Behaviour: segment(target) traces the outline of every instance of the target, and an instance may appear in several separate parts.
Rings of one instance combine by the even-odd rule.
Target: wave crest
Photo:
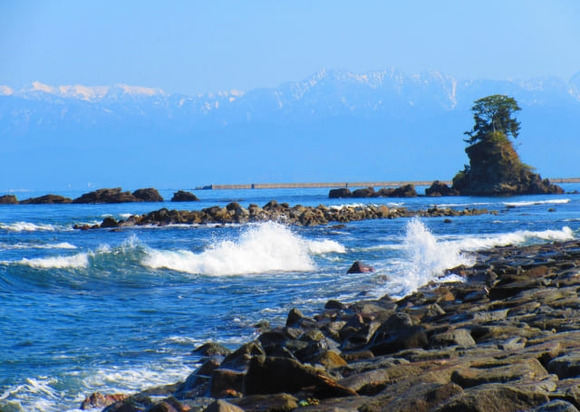
[[[315,265],[311,255],[327,253],[344,253],[344,247],[336,242],[327,240],[319,241],[308,241],[298,236],[285,226],[271,221],[250,226],[241,233],[238,239],[232,240],[222,240],[214,243],[203,252],[197,253],[185,250],[173,251],[149,250],[146,257],[141,261],[143,265],[155,269],[164,268],[187,273],[220,276],[265,273],[278,271],[285,272],[301,272],[315,270]]]

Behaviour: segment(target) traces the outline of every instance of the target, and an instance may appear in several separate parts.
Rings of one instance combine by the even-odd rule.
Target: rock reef
[[[465,278],[464,282],[426,286],[401,300],[393,300],[388,296],[346,304],[330,300],[319,313],[305,315],[298,307],[291,310],[284,325],[265,327],[257,338],[232,351],[212,342],[197,348],[196,353],[203,357],[199,368],[182,382],[129,396],[92,394],[88,399],[108,400],[107,412],[168,411],[435,411],[577,411],[580,405],[580,241],[524,247],[500,247],[475,254],[477,263],[471,268],[460,267],[449,271]]]
[[[118,221],[111,217],[107,217],[100,225],[90,226],[74,226],[78,229],[115,228],[149,225],[160,226],[175,224],[239,224],[255,222],[275,221],[292,225],[305,226],[325,225],[331,223],[344,223],[361,220],[420,216],[421,217],[446,217],[476,215],[488,213],[498,213],[484,209],[464,209],[460,210],[433,207],[429,209],[413,211],[403,207],[391,208],[384,205],[368,205],[329,207],[322,205],[315,207],[298,205],[292,206],[272,200],[262,207],[252,204],[246,208],[235,202],[230,203],[224,207],[215,206],[199,210],[170,210],[165,208],[141,215],[135,215],[123,220]]]

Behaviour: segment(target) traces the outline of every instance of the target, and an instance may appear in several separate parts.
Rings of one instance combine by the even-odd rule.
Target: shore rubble
[[[79,229],[116,228],[138,226],[161,226],[177,224],[239,224],[272,221],[301,226],[312,226],[372,219],[408,217],[447,217],[470,216],[490,213],[494,214],[498,212],[485,209],[466,208],[459,210],[455,209],[434,207],[424,210],[413,211],[403,207],[392,208],[385,205],[362,205],[331,207],[320,205],[316,207],[298,205],[292,206],[272,200],[262,207],[251,203],[247,209],[235,202],[230,203],[224,207],[215,206],[199,210],[170,210],[165,208],[141,215],[133,215],[126,219],[118,221],[112,217],[105,218],[101,224],[91,226],[85,225],[74,227]]]
[[[580,240],[523,247],[500,247],[475,253],[477,263],[471,268],[460,267],[447,271],[464,277],[464,282],[428,285],[397,302],[389,297],[346,304],[331,299],[317,315],[305,316],[299,307],[291,310],[284,325],[263,328],[258,338],[232,352],[216,343],[208,343],[196,349],[203,357],[201,366],[182,382],[128,396],[93,394],[82,406],[86,408],[105,407],[106,412],[166,411],[363,411],[578,411],[580,402]]]

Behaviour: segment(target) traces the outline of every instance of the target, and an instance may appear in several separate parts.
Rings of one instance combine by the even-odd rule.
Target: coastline
[[[576,410],[580,405],[580,312],[580,240],[519,247],[505,246],[474,253],[476,265],[452,269],[448,271],[464,278],[464,282],[429,285],[396,302],[387,296],[377,300],[365,300],[346,305],[338,301],[328,301],[324,310],[313,316],[304,316],[299,307],[291,310],[285,325],[271,326],[261,323],[259,337],[232,352],[212,342],[197,349],[205,357],[201,367],[182,382],[161,388],[149,389],[121,400],[125,395],[94,395],[85,406],[95,408],[111,402],[106,412],[133,411],[263,411],[286,410],[315,411],[353,410],[463,411]]]

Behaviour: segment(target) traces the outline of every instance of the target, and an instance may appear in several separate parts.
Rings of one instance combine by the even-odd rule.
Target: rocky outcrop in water
[[[84,194],[78,198],[74,199],[71,203],[82,204],[99,204],[118,203],[141,202],[163,202],[163,199],[155,188],[138,189],[132,193],[128,191],[124,191],[120,188],[105,188]]]
[[[171,200],[173,202],[182,202],[199,201],[199,200],[196,195],[190,192],[180,190],[176,192],[175,192]]]
[[[224,207],[215,206],[196,211],[162,209],[138,216],[134,215],[125,220],[116,221],[113,217],[107,217],[101,225],[91,226],[74,226],[78,229],[111,228],[117,228],[148,225],[161,226],[172,224],[241,224],[255,222],[273,221],[292,225],[305,226],[325,225],[331,223],[344,223],[361,220],[420,216],[421,217],[447,217],[475,215],[496,212],[485,209],[463,209],[439,208],[435,207],[425,210],[411,211],[405,208],[390,208],[384,205],[368,205],[333,207],[327,207],[323,205],[316,207],[297,205],[292,207],[286,203],[279,204],[274,200],[269,202],[263,207],[253,204],[246,208],[235,202],[230,203]]]
[[[58,195],[49,194],[42,196],[28,199],[18,202],[21,204],[67,204],[73,201],[69,198]]]
[[[12,195],[2,195],[4,196],[0,196],[0,204],[9,205],[13,205],[18,204],[18,201],[16,196]]]
[[[366,198],[389,197],[399,198],[406,197],[416,197],[417,193],[414,184],[407,184],[397,188],[382,188],[377,191],[372,187],[356,189],[352,193],[349,188],[345,188],[331,189],[329,193],[329,198]]]
[[[330,300],[320,312],[304,314],[298,307],[291,310],[284,325],[266,328],[256,339],[231,352],[215,343],[200,347],[201,366],[181,383],[148,390],[114,403],[104,410],[108,412],[165,411],[427,411],[447,412],[454,411],[577,411],[580,406],[580,317],[580,241],[524,247],[502,247],[475,254],[478,262],[471,268],[460,267],[449,271],[464,277],[466,282],[426,286],[408,297],[395,301],[388,296],[375,300],[365,300],[347,304]]]
[[[548,179],[542,179],[540,175],[532,172],[532,168],[522,163],[510,140],[500,132],[490,133],[490,137],[468,146],[466,152],[471,163],[453,178],[453,189],[464,195],[483,196],[501,196],[535,194],[560,194],[564,193],[563,189],[559,186],[551,184]]]

